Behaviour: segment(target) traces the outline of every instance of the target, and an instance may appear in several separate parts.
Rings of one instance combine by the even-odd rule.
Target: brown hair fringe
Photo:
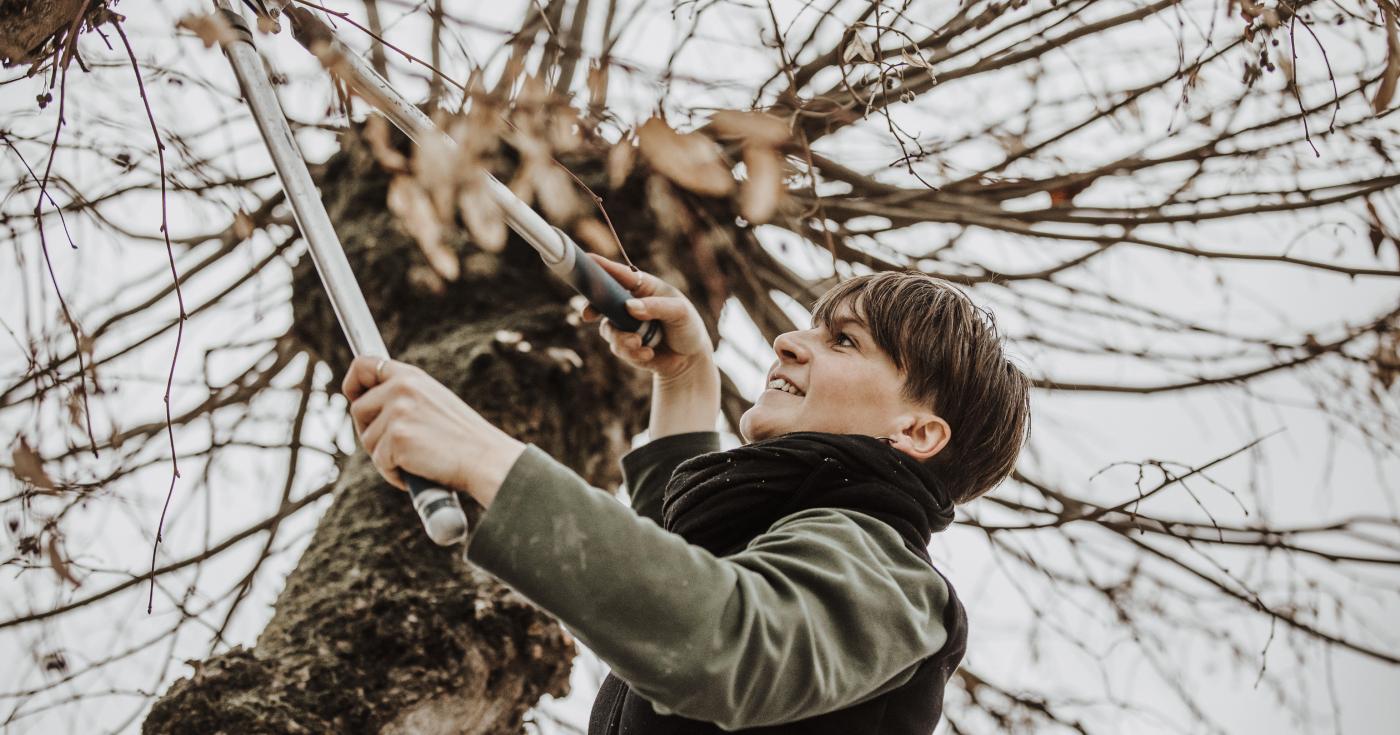
[[[823,295],[813,307],[813,321],[829,328],[836,309],[844,304],[860,317],[879,348],[888,354],[905,379],[902,391],[905,398],[930,407],[951,426],[951,440],[939,453],[927,460],[949,484],[955,503],[965,503],[991,490],[1013,471],[1018,455],[1030,432],[1030,378],[1006,357],[993,313],[976,305],[967,294],[953,284],[922,273],[905,271],[859,276],[845,280]]]

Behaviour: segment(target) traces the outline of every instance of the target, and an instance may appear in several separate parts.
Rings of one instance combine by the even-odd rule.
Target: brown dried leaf
[[[341,81],[355,77],[350,64],[338,50],[330,43],[323,39],[317,39],[311,43],[309,50],[335,78]]]
[[[994,132],[990,134],[1002,147],[1006,155],[1014,157],[1019,155],[1027,150],[1028,146],[1024,136],[1012,131],[1008,130],[1003,132]],[[1132,111],[1135,115],[1141,113],[1135,109]]]
[[[53,492],[57,491],[57,486],[47,475],[43,467],[43,462],[39,456],[28,444],[24,437],[20,437],[16,447],[12,451],[11,465],[14,475],[20,480],[42,490]]]
[[[81,325],[74,323],[73,327],[79,331],[77,347],[87,358],[91,363],[95,349],[95,339],[90,335],[83,331]]]
[[[520,199],[526,206],[532,206],[535,197],[534,180],[532,169],[540,164],[527,158],[520,165],[517,169],[515,175],[509,183],[508,187],[516,197]]]
[[[636,157],[636,148],[630,136],[620,140],[610,148],[607,158],[606,165],[609,189],[616,190],[623,185],[633,169]]]
[[[526,165],[538,163],[547,164],[551,159],[551,150],[546,140],[524,129],[518,129],[510,136],[509,141],[512,146],[516,148]]]
[[[547,83],[538,75],[529,75],[524,78],[516,95],[511,102],[510,117],[518,134],[529,136],[538,136],[542,145],[548,121],[548,109],[550,105],[550,93]]]
[[[463,272],[473,279],[489,279],[498,277],[502,270],[501,258],[495,254],[483,251],[465,253],[463,260]]]
[[[483,90],[480,97],[473,102],[472,106],[464,116],[457,116],[448,124],[448,134],[456,141],[462,157],[468,160],[478,159],[498,148],[502,122],[498,108],[490,99],[486,98]]]
[[[456,192],[458,172],[463,168],[457,157],[458,149],[449,141],[436,135],[428,135],[423,138],[415,149],[413,159],[413,169],[418,183],[427,194],[440,221],[447,221],[452,214]]]
[[[1276,63],[1278,68],[1282,73],[1285,90],[1291,90],[1296,82],[1296,71],[1290,59],[1286,56],[1280,55],[1277,59]]]
[[[103,392],[97,369],[97,362],[94,358],[95,348],[95,339],[83,330],[81,326],[74,324],[75,328],[79,331],[77,346],[84,357],[85,372],[93,387],[93,392],[98,393]]]
[[[244,241],[250,238],[256,229],[253,221],[249,214],[241,208],[235,212],[232,228],[235,236],[239,241]]]
[[[901,49],[901,56],[904,61],[911,66],[928,70],[932,70],[932,66],[928,60],[914,47],[906,47]]]
[[[853,59],[858,58],[866,62],[874,62],[875,56],[873,49],[860,35],[858,27],[851,30],[850,37],[842,53],[842,61],[847,64],[851,63]]]
[[[364,139],[369,145],[371,153],[375,160],[386,170],[393,173],[401,173],[409,170],[409,161],[407,157],[393,146],[390,140],[390,133],[389,124],[386,119],[378,115],[373,115],[366,120],[363,130]]]
[[[775,212],[783,192],[783,159],[777,151],[767,146],[749,145],[744,147],[744,160],[747,171],[747,178],[742,185],[739,196],[740,212],[747,221],[756,225],[768,222]]]
[[[80,430],[85,430],[86,424],[84,417],[84,403],[81,391],[77,390],[70,390],[67,393],[65,402],[69,421],[74,428]]]
[[[715,197],[727,196],[734,190],[735,182],[717,144],[708,137],[697,133],[681,134],[676,132],[659,117],[652,117],[637,130],[641,153],[654,169],[682,187],[695,193]]]
[[[787,122],[780,118],[770,114],[753,111],[722,110],[714,114],[708,126],[718,137],[726,139],[737,139],[747,143],[759,144],[778,148],[791,140],[791,134]]]
[[[1400,30],[1397,30],[1397,19],[1396,14],[1389,6],[1382,4],[1384,22],[1387,30],[1387,65],[1382,75],[1379,86],[1373,99],[1373,110],[1378,114],[1382,112],[1388,108],[1396,92],[1397,84],[1400,80]]]
[[[1376,378],[1388,391],[1400,376],[1400,339],[1391,334],[1388,340],[1382,338],[1378,343],[1373,359]]]
[[[667,178],[657,175],[647,177],[646,192],[648,204],[652,210],[659,228],[663,233],[671,235],[685,235],[694,229],[694,219],[685,203],[678,198]]]
[[[443,279],[432,267],[419,264],[412,264],[406,274],[407,281],[418,290],[427,292],[437,296],[442,296],[446,291],[446,283]]]
[[[74,576],[67,562],[64,558],[59,547],[60,540],[57,534],[51,533],[47,537],[46,551],[50,564],[59,578],[71,584],[76,588],[81,585],[81,581]]]
[[[1392,235],[1381,218],[1378,211],[1369,197],[1364,200],[1365,207],[1371,219],[1368,233],[1375,257],[1380,258],[1381,247],[1388,238],[1394,243],[1398,251],[1400,251],[1400,239]]]
[[[598,60],[590,61],[587,77],[587,87],[589,94],[589,108],[594,109],[604,109],[606,104],[608,81],[608,68]]]
[[[269,15],[258,14],[256,21],[256,26],[261,33],[270,35],[280,33],[281,29],[279,20]]]
[[[617,258],[620,254],[620,248],[611,230],[604,224],[598,220],[591,217],[582,217],[574,225],[575,236],[584,244],[586,250],[597,253],[609,258]]]
[[[569,153],[579,148],[583,141],[578,113],[573,107],[561,105],[550,115],[548,129],[548,139],[555,153]]]
[[[448,281],[454,280],[459,276],[460,265],[455,252],[443,244],[443,226],[436,214],[429,195],[414,178],[404,175],[397,175],[391,181],[388,189],[387,202],[388,208],[399,218],[408,232],[416,241],[435,272]]]
[[[502,212],[491,198],[484,184],[462,187],[458,199],[458,205],[463,222],[474,241],[483,250],[494,253],[503,250],[507,241],[508,233]]]
[[[528,75],[521,86],[516,98],[516,106],[538,111],[548,99],[549,95],[548,86],[540,75]]]
[[[580,202],[574,190],[572,181],[560,165],[551,161],[531,168],[532,182],[538,198],[539,205],[548,219],[561,225],[565,225],[572,221],[580,209]]]
[[[1365,200],[1366,206],[1366,214],[1371,214],[1371,246],[1372,252],[1375,252],[1376,258],[1380,258],[1380,247],[1386,239],[1385,223],[1380,222],[1380,214],[1375,205],[1371,203],[1371,197],[1367,196]]]
[[[212,13],[200,15],[186,15],[177,21],[177,27],[187,29],[200,38],[206,48],[211,48],[216,45],[229,44],[235,42],[237,38],[236,33],[226,18],[219,14]]]

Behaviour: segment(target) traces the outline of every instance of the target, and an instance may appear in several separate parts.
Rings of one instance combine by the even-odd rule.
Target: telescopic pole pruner
[[[260,133],[268,149],[292,210],[337,317],[355,355],[389,358],[388,352],[287,122],[253,41],[248,25],[226,0],[217,0],[217,6],[234,30],[233,39],[223,45]],[[446,546],[462,542],[467,534],[467,519],[455,492],[434,486],[423,478],[403,473],[413,503],[430,538],[437,544]]]
[[[215,0],[220,11],[234,28],[234,41],[223,44],[268,149],[342,328],[355,355],[389,356],[272,88],[243,17],[233,10],[228,0]],[[660,323],[633,318],[624,304],[632,295],[588,256],[565,232],[547,222],[496,178],[482,171],[486,190],[508,226],[537,251],[546,265],[620,330],[639,333],[644,345],[657,346],[662,340]],[[361,58],[337,39],[333,31],[307,10],[293,7],[287,10],[296,39],[310,50],[314,43],[325,43],[345,63],[335,65],[345,82],[416,143],[432,138],[454,149],[458,143],[437,128],[421,110],[407,101]],[[405,473],[411,496],[430,537],[440,545],[456,544],[466,538],[467,522],[455,493],[432,486],[421,478]],[[250,7],[275,21],[277,13],[260,0]],[[287,3],[274,1],[271,6],[280,9]]]
[[[661,342],[662,331],[658,322],[639,320],[628,312],[625,303],[632,295],[587,255],[583,249],[563,231],[549,223],[491,174],[482,171],[486,192],[501,212],[507,225],[538,252],[544,263],[620,330],[640,333],[643,345],[654,346]],[[431,138],[455,152],[458,143],[436,127],[422,110],[405,99],[362,58],[338,39],[333,30],[308,10],[300,7],[288,7],[285,14],[291,21],[294,37],[311,52],[316,43],[325,43],[337,61],[332,71],[418,145]]]

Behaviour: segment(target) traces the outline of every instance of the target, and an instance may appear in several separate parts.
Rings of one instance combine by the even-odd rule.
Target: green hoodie
[[[906,547],[894,529],[860,512],[825,508],[805,510],[783,517],[737,553],[720,558],[659,527],[665,486],[676,466],[689,458],[719,449],[717,433],[699,432],[665,437],[632,451],[621,460],[633,507],[626,507],[532,445],[519,457],[468,543],[467,558],[552,613],[661,714],[676,714],[734,729],[787,722],[851,706],[906,683],[921,661],[941,649],[947,636],[941,622],[948,591],[939,574]]]

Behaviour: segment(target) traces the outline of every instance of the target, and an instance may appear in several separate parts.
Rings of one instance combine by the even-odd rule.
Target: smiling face
[[[936,453],[948,440],[947,424],[929,408],[915,404],[903,396],[904,377],[891,358],[877,347],[862,319],[847,304],[837,308],[827,324],[817,323],[810,329],[782,334],[773,342],[777,360],[766,377],[765,388],[755,403],[740,419],[740,433],[750,442],[794,432],[807,431],[863,435],[890,440],[900,450],[921,459]]]

